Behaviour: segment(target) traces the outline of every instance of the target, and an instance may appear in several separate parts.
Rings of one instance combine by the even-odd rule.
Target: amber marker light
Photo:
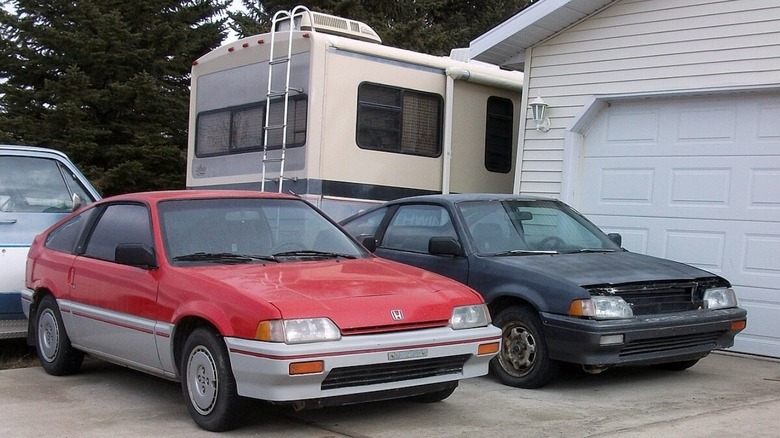
[[[735,321],[731,323],[731,330],[742,330],[746,328],[746,320],[741,320],[739,321]]]
[[[289,375],[296,375],[309,374],[322,373],[324,370],[324,361],[320,360],[316,361],[303,362],[291,363],[289,366]]]
[[[499,350],[500,342],[490,342],[492,343],[480,344],[478,347],[478,355],[480,356],[484,355],[497,353]]]

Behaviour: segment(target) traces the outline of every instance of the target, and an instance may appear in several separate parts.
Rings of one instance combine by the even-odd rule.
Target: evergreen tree
[[[0,143],[8,143],[49,146],[66,152],[104,195],[143,190],[184,188],[189,95],[189,75],[192,61],[220,44],[226,35],[225,12],[230,0],[12,0],[1,2],[0,19]]]
[[[269,31],[272,15],[279,10],[289,10],[301,3],[313,10],[365,22],[379,34],[385,45],[446,57],[453,48],[467,47],[470,41],[518,12],[530,4],[532,0],[317,0],[285,1],[281,0],[242,0],[245,10],[231,13],[231,28],[241,37]]]

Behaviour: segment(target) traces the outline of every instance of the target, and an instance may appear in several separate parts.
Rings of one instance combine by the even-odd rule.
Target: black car
[[[695,267],[669,260],[629,252],[621,247],[620,234],[607,235],[572,208],[557,200],[513,195],[466,194],[421,196],[392,201],[347,218],[340,223],[379,256],[413,265],[459,280],[480,292],[489,305],[494,324],[503,330],[502,350],[491,363],[491,370],[507,385],[531,389],[547,384],[555,377],[561,362],[581,364],[586,371],[597,373],[613,365],[647,365],[670,370],[686,370],[713,350],[733,346],[734,336],[746,326],[747,311],[738,307],[736,296],[728,280]]]

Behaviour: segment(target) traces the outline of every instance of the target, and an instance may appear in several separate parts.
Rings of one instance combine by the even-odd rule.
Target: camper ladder
[[[261,191],[265,191],[266,175],[266,168],[268,163],[279,163],[278,192],[282,192],[284,176],[284,168],[287,144],[289,103],[291,91],[299,93],[304,90],[291,88],[290,81],[293,34],[295,27],[295,18],[309,13],[310,22],[314,23],[310,11],[304,6],[298,6],[290,11],[278,11],[272,18],[267,92],[266,97],[262,167]],[[281,148],[279,157],[270,158],[268,153],[270,134],[281,130]],[[286,51],[277,56],[276,51],[276,35],[282,32],[288,32]],[[275,101],[276,108],[280,100],[283,107],[280,121],[272,124],[271,117],[271,103]],[[278,74],[284,68],[284,86],[280,89],[274,89],[274,82],[275,70],[279,69]],[[280,30],[279,28],[285,21],[289,23],[287,29]]]

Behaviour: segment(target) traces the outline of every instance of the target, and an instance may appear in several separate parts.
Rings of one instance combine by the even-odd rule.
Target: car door
[[[462,256],[440,255],[433,255],[428,252],[428,245],[431,237],[451,237],[457,240],[461,241],[455,229],[451,215],[445,207],[435,204],[404,204],[391,211],[392,216],[386,226],[377,245],[376,254],[381,257],[422,268],[451,278],[466,284],[468,280],[468,259]]]
[[[141,244],[153,250],[153,235],[148,207],[142,204],[126,203],[108,204],[97,220],[85,245],[83,254],[75,259],[70,272],[72,309],[75,328],[74,342],[87,349],[99,352],[137,367],[160,369],[161,365],[155,344],[154,325],[157,319],[157,302],[158,279],[156,270],[120,264],[115,261],[115,251],[119,244]]]

